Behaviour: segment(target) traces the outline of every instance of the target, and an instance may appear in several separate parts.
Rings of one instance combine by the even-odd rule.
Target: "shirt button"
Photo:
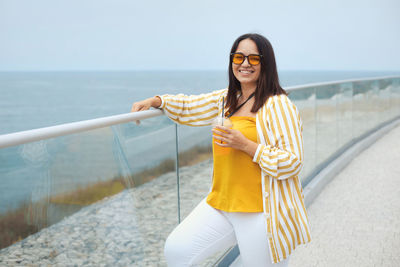
[[[267,236],[268,238],[272,238],[272,234],[268,232],[267,231]]]
[[[267,214],[266,212],[265,217],[267,220],[271,218],[270,214],[268,212]]]
[[[266,199],[268,196],[269,198],[269,193],[267,192],[266,191],[264,195]]]

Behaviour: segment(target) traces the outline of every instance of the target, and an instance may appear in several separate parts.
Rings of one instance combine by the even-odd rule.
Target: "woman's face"
[[[261,62],[257,65],[250,65],[247,58],[245,58],[244,62],[239,65],[232,63],[232,69],[234,74],[236,78],[241,84],[243,89],[243,85],[248,86],[256,86],[258,78],[260,74],[261,68]],[[241,53],[247,56],[251,54],[259,54],[259,52],[255,42],[250,39],[243,39],[239,44],[235,52],[236,53]]]

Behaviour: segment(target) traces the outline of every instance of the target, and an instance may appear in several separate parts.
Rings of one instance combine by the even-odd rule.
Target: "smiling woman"
[[[213,183],[210,192],[168,237],[165,244],[165,256],[169,266],[188,266],[195,265],[217,252],[238,244],[242,261],[245,266],[288,266],[289,256],[298,245],[308,243],[311,239],[307,213],[305,207],[302,187],[298,176],[303,166],[303,145],[302,134],[303,124],[297,108],[291,101],[279,83],[274,53],[271,45],[266,38],[258,34],[246,34],[239,37],[232,46],[230,56],[228,88],[201,95],[168,95],[156,96],[133,104],[132,112],[149,109],[150,107],[161,108],[169,118],[178,123],[193,126],[211,125],[217,117],[230,117],[233,123],[232,127],[216,126],[212,130],[214,134],[213,153],[214,164]]]

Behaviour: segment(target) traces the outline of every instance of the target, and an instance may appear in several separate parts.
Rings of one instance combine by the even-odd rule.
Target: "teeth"
[[[242,73],[248,73],[246,74],[250,73],[253,73],[254,71],[240,70],[238,71]]]

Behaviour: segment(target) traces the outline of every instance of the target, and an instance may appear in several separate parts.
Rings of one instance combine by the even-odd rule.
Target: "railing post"
[[[176,152],[176,168],[177,186],[177,193],[178,211],[178,223],[180,223],[180,187],[179,170],[179,157],[178,140],[178,126],[179,125],[175,124],[175,134]]]

